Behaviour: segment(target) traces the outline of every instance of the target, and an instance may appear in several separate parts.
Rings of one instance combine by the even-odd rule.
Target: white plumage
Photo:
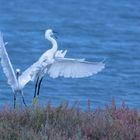
[[[60,76],[64,76],[66,78],[81,78],[90,76],[94,74],[96,74],[102,70],[105,66],[105,64],[101,62],[90,62],[82,60],[77,59],[73,59],[57,58],[59,59],[55,59],[54,63],[52,64],[48,70],[48,73],[51,77],[56,78]]]
[[[37,95],[35,94],[39,95],[39,91],[41,82],[45,74],[48,74],[50,77],[55,78],[62,76],[66,78],[80,78],[90,76],[96,74],[102,70],[103,68],[104,70],[105,64],[102,62],[91,62],[85,61],[85,59],[64,58],[67,52],[67,50],[64,51],[60,50],[56,50],[58,49],[56,40],[53,37],[53,32],[51,29],[47,29],[45,33],[45,38],[49,40],[52,44],[52,48],[43,53],[37,62],[36,62],[21,74],[20,75],[20,70],[17,70],[15,74],[11,63],[6,50],[2,35],[0,35],[0,55],[2,67],[5,74],[8,80],[8,84],[12,87],[14,94],[15,99],[16,97],[16,92],[18,92],[19,91],[22,95],[24,104],[25,104],[22,90],[26,84],[30,81],[34,81],[37,80],[36,84],[34,98]],[[39,85],[38,92],[36,93],[36,90],[36,89]],[[14,101],[14,105],[15,107],[15,103]]]
[[[3,71],[5,74],[8,80],[8,84],[11,86],[13,91],[15,91],[17,88],[17,81],[16,76],[14,71],[10,60],[8,56],[7,52],[5,48],[5,43],[3,41],[3,37],[1,32],[0,35],[0,51],[1,65],[2,65]]]

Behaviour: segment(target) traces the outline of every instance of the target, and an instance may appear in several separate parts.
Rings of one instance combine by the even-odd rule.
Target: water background
[[[90,100],[93,107],[102,106],[110,103],[113,97],[119,106],[124,100],[129,107],[133,107],[140,108],[140,0],[107,0],[109,1],[101,0],[58,0],[23,0],[25,1],[18,0],[8,1],[4,0],[0,0],[0,30],[3,32],[5,41],[9,43],[6,48],[13,65],[14,69],[19,68],[23,71],[27,68],[40,57],[42,53],[51,47],[51,45],[48,41],[44,39],[44,33],[45,29],[51,28],[55,30],[59,33],[58,38],[58,45],[59,49],[68,50],[67,57],[78,58],[85,58],[89,61],[100,61],[106,58],[106,68],[100,73],[92,77],[80,79],[67,79],[63,78],[53,79],[46,76],[42,84],[39,103],[45,104],[51,99],[52,104],[56,105],[65,100],[70,102],[70,104],[76,101],[80,101],[81,107],[85,108],[87,105],[87,101]],[[0,66],[0,106],[13,104],[13,95],[10,87],[7,83],[7,80]],[[34,89],[34,83],[29,83],[24,90],[26,101],[30,106],[33,95]]]

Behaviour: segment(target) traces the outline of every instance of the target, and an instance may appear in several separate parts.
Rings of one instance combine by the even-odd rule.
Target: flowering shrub
[[[112,100],[112,105],[108,106],[104,109],[98,108],[92,111],[89,106],[88,107],[87,111],[83,111],[76,107],[68,107],[67,103],[61,105],[55,108],[49,104],[45,107],[35,107],[35,106],[23,109],[13,109],[5,108],[0,110],[0,139],[3,140],[140,140],[140,120],[139,111],[132,109],[130,109],[123,103],[121,107],[116,107],[115,100]],[[89,100],[88,105],[90,105]]]

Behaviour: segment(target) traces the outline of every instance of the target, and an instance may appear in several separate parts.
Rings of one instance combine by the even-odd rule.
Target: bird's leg
[[[25,106],[26,108],[27,106],[25,102],[23,91],[20,91],[22,98],[23,103]]]
[[[14,110],[16,106],[16,92],[14,92]]]
[[[35,86],[34,97],[32,103],[34,106],[36,104],[38,100],[37,101],[36,95],[37,97],[37,91],[39,82],[39,78],[38,76]]]
[[[39,77],[38,77],[35,85],[34,98],[36,98],[36,92],[38,87]]]
[[[39,94],[41,83],[43,79],[43,77],[42,77],[39,82],[38,89],[37,96],[39,96]]]

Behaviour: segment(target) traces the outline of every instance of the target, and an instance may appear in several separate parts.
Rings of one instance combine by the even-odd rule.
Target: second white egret
[[[53,31],[52,29],[48,29],[45,33],[45,38],[49,40],[52,44],[52,48],[44,53],[41,57],[40,59],[41,61],[39,68],[34,70],[31,68],[29,68],[29,71],[33,74],[31,74],[33,79],[36,78],[37,78],[37,80],[36,87],[38,82],[38,92],[34,94],[34,98],[39,95],[39,91],[43,76],[46,74],[53,78],[58,78],[56,77],[62,76],[66,78],[78,78],[87,77],[96,74],[104,69],[105,65],[103,62],[89,62],[84,60],[86,59],[82,59],[64,58],[64,57],[67,51],[64,52],[64,54],[61,50],[58,54],[58,52],[57,50],[58,48],[57,43],[54,37]]]

